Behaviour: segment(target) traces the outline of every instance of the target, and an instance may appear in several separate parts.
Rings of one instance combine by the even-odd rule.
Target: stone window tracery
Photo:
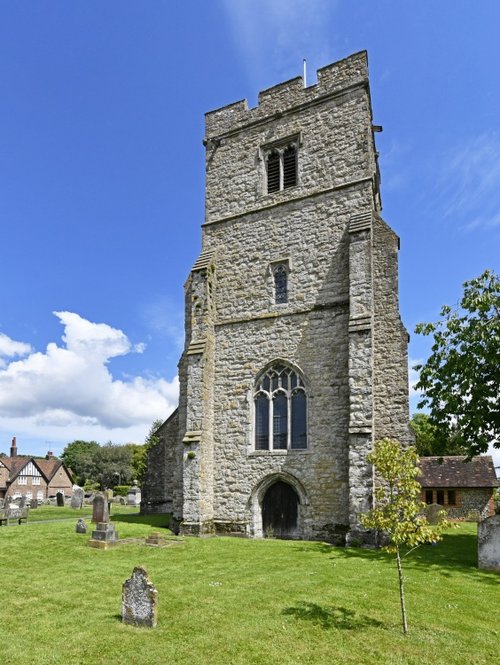
[[[299,372],[289,366],[282,364],[274,364],[260,375],[255,385],[254,398],[255,430],[255,450],[274,450],[307,449],[307,396],[304,381]]]

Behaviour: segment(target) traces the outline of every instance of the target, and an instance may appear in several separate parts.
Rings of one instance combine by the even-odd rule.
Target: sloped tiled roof
[[[62,460],[52,458],[48,460],[46,459],[34,460],[34,461],[49,482],[53,477],[59,468],[62,464]]]
[[[421,457],[419,463],[421,474],[418,480],[423,487],[445,488],[466,487],[475,488],[496,487],[498,484],[492,458],[491,456],[481,456],[472,458],[468,463],[464,456],[446,456],[444,457]]]

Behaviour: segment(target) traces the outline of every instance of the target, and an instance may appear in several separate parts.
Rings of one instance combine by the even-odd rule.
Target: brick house
[[[467,462],[464,456],[448,456],[444,457],[421,457],[419,465],[422,473],[418,479],[422,487],[422,501],[429,505],[434,503],[444,506],[450,518],[465,518],[473,511],[478,511],[482,520],[494,514],[494,506],[493,493],[498,484],[493,462],[492,456],[478,456]]]
[[[70,471],[61,460],[54,457],[52,453],[48,452],[45,459],[27,456],[21,456],[17,454],[16,438],[14,436],[10,450],[10,456],[0,456],[0,499],[5,499],[9,497],[16,498],[24,496],[28,499],[46,500],[60,492],[66,497],[72,496],[73,483]]]

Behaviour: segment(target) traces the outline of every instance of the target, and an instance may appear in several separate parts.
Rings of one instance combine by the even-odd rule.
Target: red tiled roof
[[[444,457],[421,457],[419,463],[421,474],[417,479],[423,487],[453,488],[458,487],[484,487],[496,487],[498,484],[492,458],[491,456],[481,456],[472,458],[468,463],[465,456],[446,456]]]

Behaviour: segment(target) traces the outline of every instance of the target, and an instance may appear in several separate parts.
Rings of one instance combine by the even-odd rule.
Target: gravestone
[[[57,492],[56,495],[57,506],[60,507],[64,507],[64,494],[61,492]]]
[[[83,505],[84,496],[84,492],[82,488],[77,485],[73,485],[73,494],[71,500],[71,508],[76,509],[81,509]]]
[[[88,542],[89,546],[100,549],[107,549],[118,542],[118,534],[115,530],[114,524],[107,522],[100,522],[96,525],[96,529],[92,533],[92,537]]]
[[[122,590],[122,621],[128,624],[140,627],[155,627],[157,618],[157,590],[151,582],[147,572],[143,567],[138,566],[134,568],[131,578],[125,581]]]
[[[82,534],[86,534],[87,532],[87,526],[83,518],[79,518],[77,523],[76,526],[76,533]]]
[[[432,503],[434,504],[427,505],[425,511],[425,515],[429,524],[432,525],[437,525],[442,521],[445,516],[445,512],[443,506],[436,503]]]
[[[92,522],[97,523],[107,523],[109,520],[108,506],[107,499],[102,493],[98,492],[94,497],[92,504],[93,506]]]
[[[500,572],[500,515],[496,514],[478,523],[478,567],[481,569]]]
[[[33,509],[37,509],[38,507],[38,500],[36,499],[31,499],[30,504],[30,508]]]
[[[19,504],[19,508],[22,510],[26,509],[27,499],[24,495],[20,497]]]
[[[162,544],[164,540],[159,532],[151,532],[148,537],[146,537],[145,543],[148,545],[158,546]]]
[[[134,486],[130,487],[127,493],[127,505],[139,506],[141,502],[141,491],[138,486],[134,484]]]

